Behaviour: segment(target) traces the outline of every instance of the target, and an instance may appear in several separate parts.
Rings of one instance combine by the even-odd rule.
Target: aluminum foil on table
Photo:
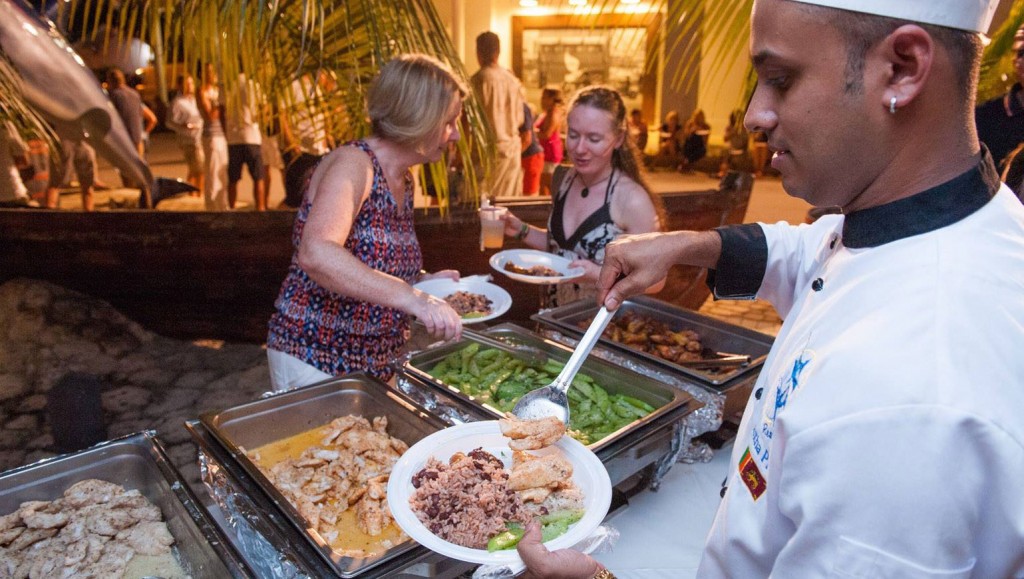
[[[598,346],[592,350],[591,354],[642,375],[652,378],[672,387],[684,391],[705,405],[686,416],[676,424],[672,444],[672,450],[658,461],[652,489],[656,489],[664,476],[675,462],[709,462],[713,455],[713,449],[706,443],[695,440],[700,435],[717,430],[721,427],[725,400],[725,394],[712,392],[694,383],[685,381],[611,350]],[[542,328],[537,332],[546,338],[574,348],[579,340],[552,329]]]
[[[271,543],[264,535],[274,533],[267,520],[261,515],[260,511],[249,497],[235,488],[217,461],[200,449],[198,455],[201,478],[210,495],[222,514],[226,525],[225,532],[231,533],[236,547],[242,554],[257,577],[294,578],[307,578],[310,576],[299,570],[301,566],[297,563],[301,557]]]

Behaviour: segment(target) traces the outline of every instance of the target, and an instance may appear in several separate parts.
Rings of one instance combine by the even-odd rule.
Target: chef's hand
[[[584,269],[584,274],[582,279],[594,283],[598,281],[601,269],[601,266],[592,261],[583,259],[576,259],[571,262],[569,266],[570,268],[574,268],[578,267]]]
[[[425,281],[433,279],[449,279],[456,282],[460,281],[460,273],[458,270],[446,269],[431,273],[423,273],[419,276],[418,281]]]
[[[676,254],[678,241],[673,238],[673,234],[655,233],[623,236],[606,245],[604,263],[600,273],[597,285],[598,293],[598,303],[605,305],[610,310],[614,310],[627,298],[641,293],[662,281],[666,276],[671,266],[678,262]]]
[[[462,325],[461,318],[455,311],[444,299],[429,294],[413,288],[415,296],[414,305],[408,313],[414,316],[423,324],[430,335],[435,338],[442,339],[446,341],[459,339],[461,337]]]
[[[529,579],[590,579],[603,567],[588,555],[569,549],[564,549],[551,552],[541,543],[541,527],[535,520],[527,526],[526,533],[517,545],[517,550],[527,568],[526,572],[522,577]]]

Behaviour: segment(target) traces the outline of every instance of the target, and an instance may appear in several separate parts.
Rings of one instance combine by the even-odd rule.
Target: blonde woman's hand
[[[569,265],[570,268],[581,268],[585,271],[582,279],[591,282],[596,283],[600,277],[601,266],[592,261],[583,259],[577,259],[572,261]]]
[[[462,325],[461,318],[449,304],[443,299],[418,290],[414,289],[415,297],[414,305],[409,313],[417,318],[425,327],[427,331],[432,337],[445,340],[456,340],[461,337]]]
[[[460,273],[458,270],[449,269],[441,270],[431,273],[422,273],[417,281],[425,281],[435,279],[449,279],[455,282],[460,281]]]

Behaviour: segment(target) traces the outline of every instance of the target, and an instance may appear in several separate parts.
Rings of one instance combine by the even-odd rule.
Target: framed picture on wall
[[[552,16],[513,16],[513,71],[522,81],[531,103],[538,103],[541,90],[547,87],[560,88],[567,99],[578,89],[593,84],[602,84],[616,89],[621,93],[628,108],[641,108],[649,118],[654,109],[654,93],[658,80],[647,72],[647,63],[655,57],[660,15],[603,15],[593,16],[556,15]]]

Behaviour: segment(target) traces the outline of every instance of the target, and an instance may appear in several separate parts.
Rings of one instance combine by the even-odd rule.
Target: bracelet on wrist
[[[516,235],[515,238],[517,241],[521,241],[525,239],[529,233],[529,226],[526,222],[522,222],[520,230]]]
[[[616,579],[614,574],[612,574],[607,568],[603,568],[594,575],[592,579]]]

